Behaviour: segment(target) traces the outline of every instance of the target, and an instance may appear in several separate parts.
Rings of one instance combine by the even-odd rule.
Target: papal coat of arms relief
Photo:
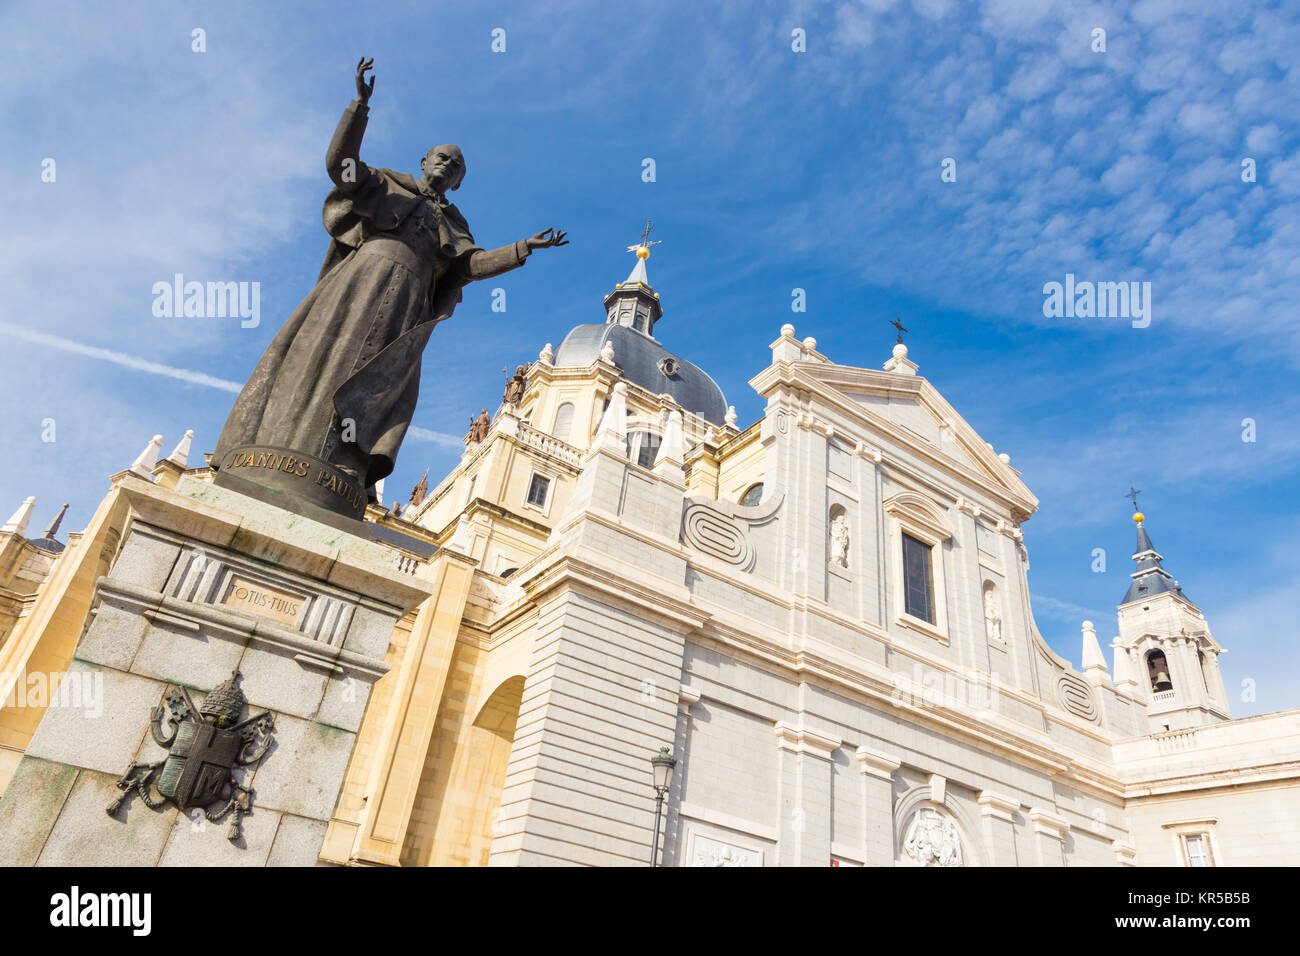
[[[247,701],[238,684],[241,677],[238,671],[208,694],[201,706],[196,706],[185,687],[169,686],[159,705],[152,710],[150,729],[155,741],[170,752],[164,760],[152,763],[132,763],[115,785],[124,793],[106,808],[112,817],[134,789],[149,808],[160,809],[169,801],[183,812],[198,807],[208,821],[217,822],[231,816],[227,837],[232,843],[239,839],[241,818],[252,810],[252,789],[241,784],[234,771],[237,766],[251,766],[263,757],[274,739],[274,719],[269,710],[240,721]]]
[[[963,865],[961,839],[955,823],[932,807],[922,807],[914,813],[905,833],[903,848],[904,854],[917,864],[923,866],[959,867]]]

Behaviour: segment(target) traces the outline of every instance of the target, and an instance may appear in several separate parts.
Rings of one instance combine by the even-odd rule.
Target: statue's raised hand
[[[362,105],[366,105],[374,89],[375,77],[371,75],[368,85],[365,80],[365,73],[373,68],[374,60],[362,57],[357,66],[355,79],[358,97]]]
[[[529,250],[567,245],[569,241],[565,240],[566,232],[550,228],[539,233],[525,240]]]

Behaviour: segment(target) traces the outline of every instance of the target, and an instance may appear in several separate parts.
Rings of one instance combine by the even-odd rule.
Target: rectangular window
[[[1183,837],[1186,864],[1190,867],[1209,867],[1213,865],[1211,857],[1208,838],[1207,834],[1190,834]]]
[[[934,595],[931,562],[931,547],[905,533],[903,537],[904,607],[907,614],[931,624],[935,623]]]
[[[545,508],[551,479],[541,475],[534,474],[531,479],[527,496],[527,504],[541,509]]]

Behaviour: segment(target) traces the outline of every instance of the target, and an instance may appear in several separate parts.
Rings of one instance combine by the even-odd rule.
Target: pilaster
[[[978,800],[981,814],[983,835],[990,862],[993,866],[1018,866],[1014,826],[1015,816],[1020,806],[1018,800],[987,790],[979,793]]]
[[[1028,814],[1028,818],[1032,832],[1036,855],[1036,866],[1057,867],[1064,866],[1064,850],[1063,843],[1065,834],[1071,828],[1067,820],[1047,810],[1039,808],[1031,808]]]
[[[856,751],[861,778],[863,815],[864,853],[866,866],[893,866],[895,862],[893,804],[893,776],[901,765],[901,760],[860,745]]]
[[[832,754],[843,742],[839,739],[799,725],[779,721],[774,725],[779,750],[778,769],[778,859],[783,866],[829,866],[831,858],[831,818]]]

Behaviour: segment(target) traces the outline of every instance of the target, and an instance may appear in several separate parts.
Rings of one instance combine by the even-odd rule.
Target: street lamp
[[[653,783],[656,794],[654,837],[652,845],[651,866],[656,868],[659,864],[659,838],[660,822],[664,798],[669,788],[676,761],[668,747],[663,746],[659,752],[650,758],[653,775]]]

